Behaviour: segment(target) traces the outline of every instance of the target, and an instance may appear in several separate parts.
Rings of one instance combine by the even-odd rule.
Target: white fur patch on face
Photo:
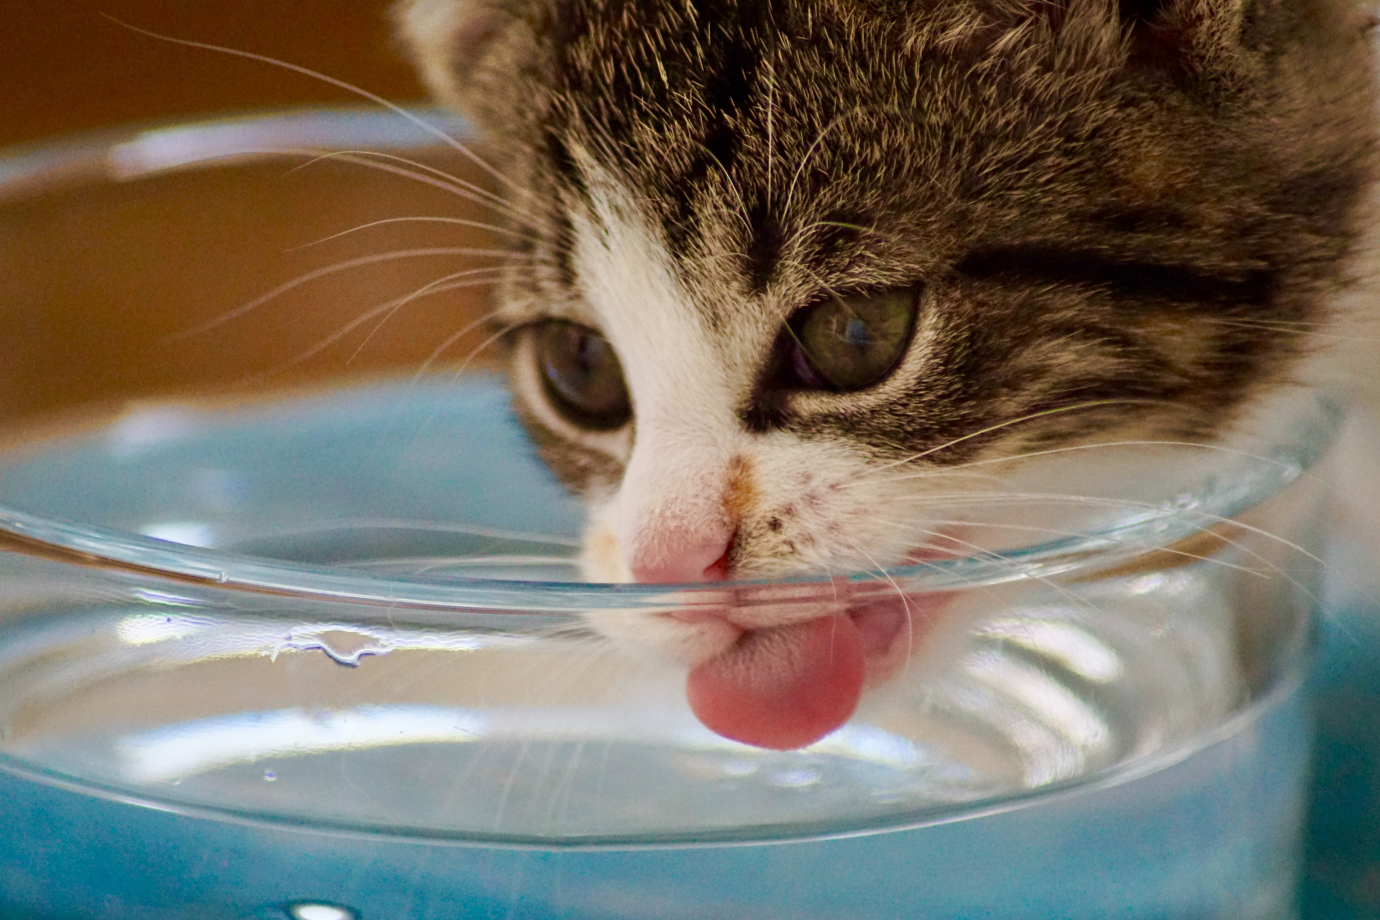
[[[598,517],[615,541],[623,565],[600,564],[605,576],[623,570],[637,580],[694,581],[724,553],[737,527],[724,503],[733,458],[749,446],[734,409],[750,380],[735,379],[694,304],[692,292],[685,289],[645,215],[640,214],[634,199],[592,166],[586,170],[594,214],[573,213],[575,267],[584,300],[620,359],[634,410],[636,434],[620,488]]]

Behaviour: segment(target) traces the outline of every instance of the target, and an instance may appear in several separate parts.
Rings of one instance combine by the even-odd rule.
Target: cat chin
[[[682,666],[691,667],[719,656],[736,643],[744,631],[721,617],[709,615],[690,621],[676,616],[674,610],[652,611],[644,610],[609,610],[587,611],[583,616],[591,627],[623,651],[637,658],[646,658]]]

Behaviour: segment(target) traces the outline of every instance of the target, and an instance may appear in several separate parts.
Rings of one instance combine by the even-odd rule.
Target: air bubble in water
[[[805,788],[819,783],[822,777],[819,771],[809,768],[783,770],[771,777],[774,785],[781,788]]]
[[[358,920],[358,914],[350,909],[322,902],[312,902],[302,901],[289,904],[286,909],[288,916],[294,920]]]
[[[297,650],[320,650],[337,663],[349,667],[357,667],[365,656],[386,654],[391,648],[386,640],[365,630],[334,627],[295,629],[289,638],[286,647]]]

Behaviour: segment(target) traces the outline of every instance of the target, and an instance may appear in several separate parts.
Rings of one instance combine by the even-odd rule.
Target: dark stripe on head
[[[759,294],[767,287],[775,273],[784,240],[780,224],[771,211],[767,202],[763,200],[752,207],[748,215],[751,237],[744,258],[744,268],[752,291]]]
[[[562,284],[569,289],[573,289],[577,283],[577,275],[574,268],[575,231],[569,215],[562,210],[552,216],[552,225],[555,231],[553,247],[557,271]]]
[[[546,132],[546,144],[554,171],[566,184],[567,190],[574,194],[582,203],[590,203],[591,199],[585,179],[574,160],[559,130],[550,126]]]
[[[1147,301],[1230,306],[1268,306],[1275,298],[1277,285],[1275,272],[1268,269],[1250,269],[1234,277],[1190,265],[1124,259],[1096,251],[1036,245],[985,246],[974,250],[959,261],[955,270],[973,280],[996,280],[1094,286],[1131,301]]]
[[[772,3],[749,0],[698,0],[695,5],[698,35],[684,37],[684,48],[699,46],[710,56],[703,68],[698,95],[704,119],[699,149],[691,152],[689,166],[678,176],[671,177],[667,190],[670,203],[664,222],[666,235],[673,252],[688,249],[699,229],[699,199],[708,176],[715,171],[732,175],[742,141],[740,127],[757,91],[762,60],[771,46]],[[697,68],[686,66],[692,74]]]
[[[1089,216],[1091,222],[1119,233],[1130,234],[1152,234],[1183,230],[1190,226],[1189,216],[1180,209],[1172,206],[1144,205],[1133,207],[1111,206],[1097,210]]]

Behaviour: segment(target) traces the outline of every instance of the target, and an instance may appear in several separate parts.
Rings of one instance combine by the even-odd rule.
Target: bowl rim
[[[0,148],[0,204],[78,183],[135,181],[189,168],[232,166],[355,149],[366,145],[373,151],[436,150],[449,146],[443,137],[462,145],[477,139],[468,120],[432,105],[402,107],[404,112],[435,130],[430,131],[394,112],[350,104],[331,106],[306,106],[243,110],[191,119],[163,119],[66,134]]]
[[[1237,463],[1215,471],[1214,483],[1228,483],[1195,508],[1186,511],[1182,492],[1158,502],[1115,502],[1136,510],[1103,527],[993,554],[943,559],[889,568],[787,578],[692,584],[627,584],[512,580],[472,576],[400,574],[334,565],[296,562],[177,543],[132,531],[45,516],[15,506],[11,497],[0,495],[0,550],[86,569],[136,576],[205,589],[226,589],[264,598],[340,602],[356,606],[362,619],[396,618],[408,609],[428,621],[443,612],[572,616],[590,610],[798,603],[831,598],[841,585],[849,585],[850,601],[869,591],[886,594],[960,591],[1077,572],[1081,575],[1113,570],[1225,523],[1255,531],[1235,518],[1288,487],[1325,451],[1343,416],[1343,406],[1325,393],[1302,403],[1304,424],[1293,429],[1299,437],[1279,446],[1281,456],[1227,455]],[[332,389],[284,404],[272,396],[240,402],[235,410],[205,410],[190,416],[202,424],[181,428],[178,443],[220,426],[244,429],[258,416],[283,418],[284,405],[305,417],[341,399],[391,399],[390,388],[373,382]],[[45,448],[60,450],[74,442],[71,436],[25,444],[0,453],[32,462],[42,458]],[[1270,477],[1239,475],[1247,459],[1266,462]],[[467,383],[472,392],[499,392],[496,381],[475,376]],[[463,398],[463,387],[452,384],[438,390],[438,398]],[[78,441],[107,430],[98,426],[74,437]]]

